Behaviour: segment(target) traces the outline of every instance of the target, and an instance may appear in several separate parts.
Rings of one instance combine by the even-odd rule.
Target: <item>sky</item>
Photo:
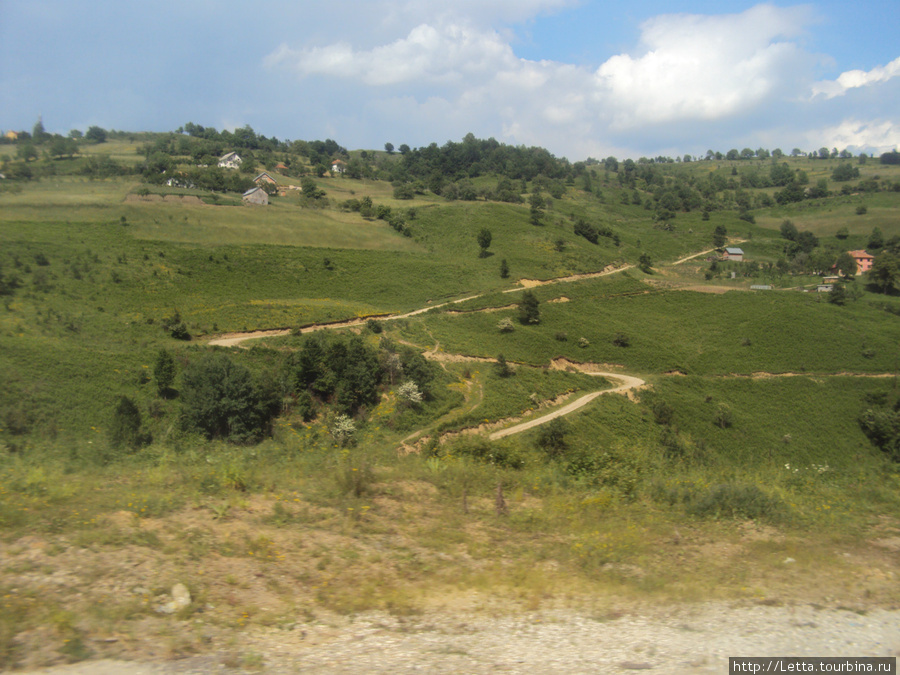
[[[900,146],[900,3],[895,0],[823,0],[803,4],[699,0],[633,0],[624,4],[589,0],[381,0],[270,0],[264,3],[207,0],[0,0],[0,129],[31,130],[40,115],[47,132],[62,133],[91,126],[132,131],[170,131],[190,122],[222,130],[250,124],[257,133],[281,139],[333,139],[349,149],[383,149],[386,143],[415,147],[461,140],[468,133],[514,145],[539,146],[570,160],[695,155],[744,147],[810,151],[823,147],[880,153]]]

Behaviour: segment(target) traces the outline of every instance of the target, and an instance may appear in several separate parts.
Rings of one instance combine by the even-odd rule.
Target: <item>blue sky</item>
[[[109,129],[167,131],[190,121],[222,129],[249,124],[259,133],[284,139],[334,139],[348,148],[382,148],[385,142],[415,146],[461,139],[467,132],[513,144],[540,145],[573,161],[594,157],[672,156],[748,147],[812,150],[823,146],[879,153],[900,145],[900,4],[895,0],[794,3],[714,2],[710,0],[638,0],[623,4],[586,0],[454,0],[451,8],[430,0],[347,0],[332,2],[274,0],[256,5],[231,0],[0,0],[0,129],[31,129],[40,114],[48,131],[64,133],[96,124]]]

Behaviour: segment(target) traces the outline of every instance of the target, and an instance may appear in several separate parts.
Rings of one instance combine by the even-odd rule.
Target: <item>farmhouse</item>
[[[245,192],[242,197],[242,201],[244,204],[255,205],[268,205],[269,201],[269,197],[265,190],[259,187],[255,187]]]
[[[219,158],[217,165],[218,167],[223,168],[238,169],[243,161],[241,157],[235,152],[230,152]]]
[[[729,247],[725,249],[724,258],[726,260],[739,261],[743,261],[744,251],[740,248],[733,247]]]
[[[277,181],[273,178],[265,171],[257,176],[253,180],[257,186],[261,186],[262,184],[277,185]]]
[[[331,171],[335,173],[342,174],[346,171],[346,163],[339,159],[337,159],[332,162]]]
[[[869,254],[864,250],[857,250],[855,251],[850,251],[849,254],[855,261],[857,266],[857,275],[866,272],[871,268],[874,257],[873,255]]]
[[[18,133],[12,130],[10,130],[5,133],[5,137],[10,140],[15,142],[18,138]]]

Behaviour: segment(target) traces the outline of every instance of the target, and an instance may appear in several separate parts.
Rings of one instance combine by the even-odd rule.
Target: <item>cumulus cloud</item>
[[[733,136],[735,119],[761,126],[773,110],[784,111],[809,95],[816,58],[798,44],[815,18],[808,6],[782,8],[764,3],[737,14],[707,15],[675,14],[658,16],[641,24],[641,39],[632,52],[614,55],[595,68],[549,60],[535,61],[515,56],[514,37],[474,16],[475,0],[461,0],[439,15],[425,16],[425,0],[409,0],[398,5],[408,12],[407,21],[417,20],[371,47],[348,41],[296,48],[284,44],[266,58],[267,66],[293,70],[298,75],[333,85],[336,77],[358,85],[370,111],[395,109],[393,102],[402,99],[405,128],[434,129],[428,141],[438,134],[454,139],[470,131],[480,135],[498,135],[508,142],[537,144],[578,157],[614,148],[637,137],[683,132],[691,126],[693,136],[703,136],[701,143],[713,142],[714,124]],[[556,11],[574,3],[570,0],[484,0],[486,14],[508,20]],[[383,119],[383,125],[397,125],[394,119]]]
[[[807,138],[811,146],[819,144],[827,147],[846,148],[870,151],[881,153],[893,150],[900,147],[900,125],[892,121],[886,120],[864,121],[853,119],[848,119],[834,126],[809,132]]]
[[[406,36],[391,43],[368,50],[356,50],[350,45],[343,42],[319,48],[294,50],[284,45],[266,59],[267,65],[288,64],[304,75],[323,75],[356,78],[368,85],[376,86],[423,82],[453,83],[511,67],[516,59],[509,44],[494,31],[479,31],[468,26],[453,23],[440,27],[424,24],[415,27]]]
[[[714,120],[738,113],[758,104],[785,88],[787,73],[801,73],[807,70],[811,60],[796,44],[782,40],[797,35],[811,18],[805,7],[781,8],[761,4],[740,14],[713,16],[685,15],[662,15],[642,25],[642,43],[646,51],[642,56],[635,57],[625,54],[614,56],[597,69],[596,86],[615,108],[614,125],[620,128],[685,119]]]
[[[812,87],[813,97],[822,96],[828,99],[843,96],[848,90],[885,82],[900,75],[900,57],[886,65],[877,67],[869,71],[855,70],[846,71],[835,80],[828,80],[815,83]]]

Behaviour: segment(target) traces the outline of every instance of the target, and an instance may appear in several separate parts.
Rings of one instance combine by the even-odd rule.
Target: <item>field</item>
[[[275,197],[267,208],[239,207],[239,194],[217,195],[220,205],[143,200],[138,176],[98,179],[61,175],[3,185],[0,197],[0,280],[6,284],[0,318],[0,670],[98,658],[172,658],[228,648],[245,667],[255,660],[242,642],[295,624],[371,610],[406,616],[451,609],[503,612],[577,606],[604,615],[646,603],[715,599],[764,604],[814,603],[860,611],[897,607],[900,468],[863,433],[865,411],[886,410],[899,396],[900,295],[872,286],[864,274],[849,281],[843,306],[814,291],[821,277],[784,259],[783,220],[819,237],[819,250],[866,249],[874,227],[888,240],[900,234],[900,191],[842,194],[830,175],[838,160],[786,159],[815,183],[825,177],[832,195],[791,205],[757,206],[751,223],[732,208],[680,211],[667,223],[653,219],[651,186],[621,187],[614,171],[596,170],[592,193],[572,182],[544,208],[543,226],[531,225],[528,202],[449,201],[427,191],[399,200],[387,181],[333,177],[316,179],[328,200],[314,208],[297,197]],[[278,405],[269,430],[249,443],[209,437],[185,424],[189,372],[209,354],[223,355],[269,387]],[[384,369],[375,400],[352,410],[352,439],[338,434],[338,412],[323,393],[311,415],[297,386],[299,357],[316,338],[309,329],[356,319],[329,332],[358,339]],[[561,421],[491,442],[487,432],[545,414],[580,395],[613,387],[616,372],[646,380],[642,388],[598,398]],[[671,166],[671,181],[764,170],[767,162],[689,162]],[[130,447],[115,443],[116,409],[124,396],[135,403],[145,439]],[[405,349],[429,360],[429,394],[419,401],[399,391],[419,362],[396,366]],[[383,220],[340,207],[341,202],[365,197],[406,216],[406,237]],[[746,253],[745,263],[707,261],[717,226]],[[224,348],[208,345],[219,334],[286,328],[291,333]],[[868,160],[859,180],[899,181],[899,169]],[[160,612],[176,582],[188,587],[191,601],[170,615]],[[172,354],[176,376],[168,387],[158,386],[159,351]],[[574,232],[579,218],[611,231],[595,244]],[[539,302],[539,322],[519,321],[526,290]],[[104,148],[121,162],[140,160],[128,140]],[[213,199],[202,191],[153,187],[150,193]],[[486,227],[493,237],[483,256],[476,237]],[[745,189],[753,200],[777,193],[774,188]],[[191,340],[172,337],[181,323]]]

